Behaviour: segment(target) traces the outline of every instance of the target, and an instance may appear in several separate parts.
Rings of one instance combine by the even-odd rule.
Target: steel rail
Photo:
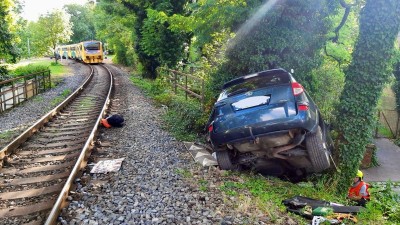
[[[67,205],[66,201],[70,190],[76,177],[81,170],[86,167],[88,157],[90,156],[90,152],[93,146],[93,141],[98,131],[97,126],[95,126],[81,151],[81,153],[74,166],[73,169],[64,186],[46,221],[44,225],[51,225],[56,224],[57,219],[61,209]],[[113,86],[113,76],[110,70],[106,66],[101,66],[108,71],[110,78],[110,85],[106,100],[102,108],[100,115],[99,115],[95,124],[99,124],[110,102],[110,97],[112,92]]]
[[[11,154],[23,143],[36,132],[41,128],[52,118],[63,109],[67,105],[71,102],[88,86],[90,82],[93,77],[94,73],[93,67],[89,67],[91,68],[91,73],[81,86],[76,89],[73,93],[57,106],[52,110],[42,117],[35,123],[10,143],[2,149],[0,151],[0,172],[3,165],[3,163],[7,156]]]

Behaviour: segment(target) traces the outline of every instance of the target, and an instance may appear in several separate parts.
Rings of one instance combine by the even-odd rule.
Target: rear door
[[[241,81],[224,89],[220,96],[219,100],[215,105],[216,118],[214,121],[214,131],[218,133],[237,128],[244,127],[252,127],[257,128],[259,125],[264,127],[269,124],[279,123],[291,117],[296,115],[296,107],[295,100],[291,86],[291,82],[289,74],[278,70],[279,71],[274,73],[268,72],[263,72],[247,76]]]

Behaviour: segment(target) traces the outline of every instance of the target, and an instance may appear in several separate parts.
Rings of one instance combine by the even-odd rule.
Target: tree
[[[72,4],[68,5],[65,5],[64,8],[66,11],[70,16],[70,21],[72,25],[72,30],[73,34],[71,37],[71,43],[78,43],[87,40],[91,40],[95,39],[96,35],[96,31],[95,31],[93,14],[91,10],[88,6],[89,5],[84,6],[76,4]]]
[[[108,49],[113,51],[115,55],[113,59],[116,62],[125,65],[136,67],[137,61],[137,55],[134,48],[135,44],[136,36],[134,27],[136,19],[135,14],[119,3],[113,0],[101,0],[96,6],[94,10],[94,22],[97,38],[102,41],[107,43]]]
[[[362,10],[360,16],[360,29],[359,36],[352,55],[353,59],[346,73],[346,80],[344,89],[340,99],[339,120],[339,129],[338,146],[340,151],[339,160],[341,172],[338,179],[341,187],[339,190],[346,190],[357,170],[364,155],[366,145],[371,141],[373,130],[376,122],[376,107],[384,86],[393,70],[392,63],[395,39],[399,31],[400,23],[400,1],[396,0],[367,0],[365,6]]]
[[[30,23],[28,26],[32,35],[32,39],[31,41],[32,47],[37,55],[48,54],[53,51],[58,44],[65,43],[69,41],[72,34],[72,25],[69,17],[70,16],[59,10],[55,10],[55,11],[47,13],[46,15],[41,15],[36,23]]]
[[[162,64],[172,65],[177,63],[183,50],[183,43],[185,38],[180,35],[168,29],[169,25],[167,21],[160,21],[154,18],[154,10],[164,13],[168,15],[178,14],[183,12],[183,8],[186,2],[185,0],[168,1],[160,0],[155,1],[143,0],[121,0],[121,2],[127,9],[135,14],[136,18],[134,27],[135,41],[135,51],[142,68],[142,76],[150,78],[156,78],[156,68]],[[157,48],[153,50],[154,42],[158,44]]]
[[[327,40],[328,31],[332,28],[332,23],[330,17],[337,12],[338,5],[336,1],[324,0],[292,0],[290,1],[268,1],[262,4],[250,19],[236,32],[236,36],[231,41],[226,52],[227,62],[222,65],[214,76],[212,81],[213,89],[219,89],[224,82],[238,76],[258,71],[280,67],[288,70],[294,69],[296,78],[309,90],[312,90],[311,84],[313,83],[310,73],[312,69],[321,65],[322,59],[320,52]]]
[[[19,5],[18,1],[8,0],[2,0],[0,3],[0,59],[9,60],[14,63],[19,55],[18,50],[15,44],[17,41],[15,34],[15,18],[12,12],[18,11],[18,7]]]

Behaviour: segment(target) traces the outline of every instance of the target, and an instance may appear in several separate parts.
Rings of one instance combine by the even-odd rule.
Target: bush
[[[400,224],[400,195],[393,190],[394,183],[389,182],[384,185],[372,185],[369,191],[371,195],[371,201],[367,205],[367,210],[362,212],[359,216],[360,222],[361,223],[369,221],[372,222],[372,221],[377,222],[374,224],[383,224],[383,221],[387,222],[387,224]]]
[[[37,65],[29,64],[29,65],[21,67],[19,67],[12,71],[10,71],[10,73],[13,77],[17,77],[26,75],[33,74],[38,72],[45,71],[49,70],[49,67],[41,65]]]
[[[171,104],[169,105],[169,109],[167,113],[164,118],[170,131],[179,139],[190,140],[194,140],[197,136],[197,134],[204,132],[204,127],[207,120],[207,115],[205,115],[203,111],[199,102],[195,100],[188,99],[188,100],[181,96],[174,96],[171,100]]]
[[[171,90],[169,85],[160,78],[156,80],[146,79],[135,76],[131,76],[131,81],[141,88],[144,92],[155,100],[159,104],[167,106],[168,110],[163,119],[165,120],[167,129],[171,131],[177,139],[190,141],[196,139],[199,133],[203,132],[207,120],[208,114],[202,109],[199,101],[190,98],[186,100],[185,97],[179,94],[175,95]]]

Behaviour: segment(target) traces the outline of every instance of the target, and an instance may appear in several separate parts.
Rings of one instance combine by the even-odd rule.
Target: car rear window
[[[288,73],[279,72],[275,73],[265,73],[261,72],[261,73],[250,75],[245,76],[239,79],[235,84],[224,89],[220,96],[218,100],[220,100],[231,96],[250,91],[262,88],[264,87],[277,85],[290,83],[290,78]]]

